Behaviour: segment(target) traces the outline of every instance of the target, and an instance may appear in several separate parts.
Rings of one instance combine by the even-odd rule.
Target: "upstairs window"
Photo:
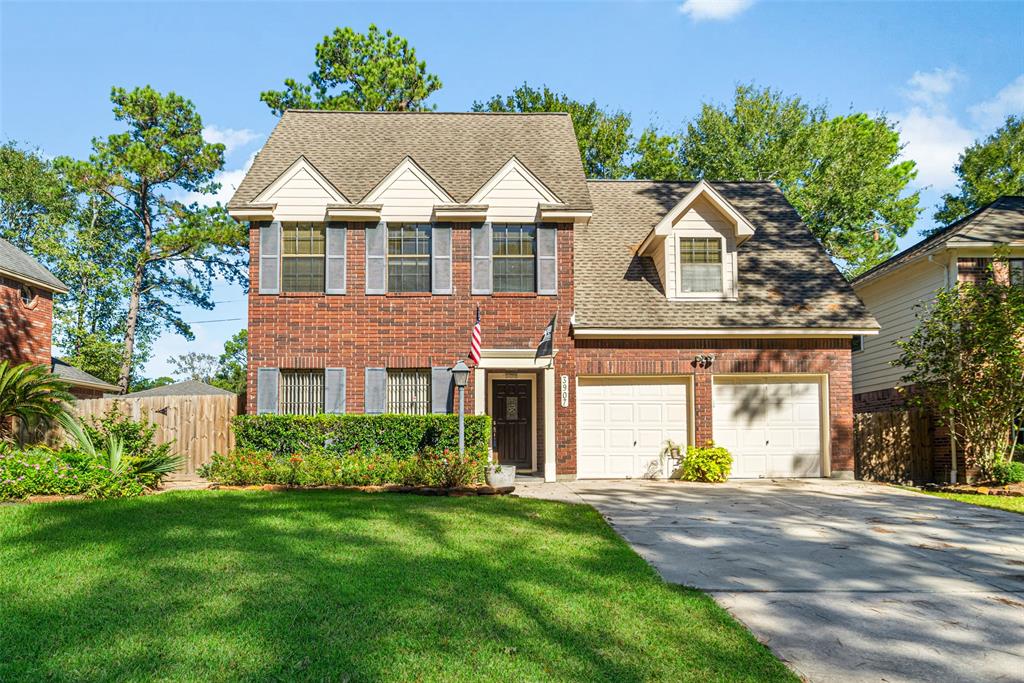
[[[1024,259],[1011,259],[1009,263],[1010,277],[1010,282],[1012,286],[1024,287]]]
[[[723,289],[722,242],[721,238],[679,238],[679,263],[680,291],[687,294],[696,293],[721,294]]]
[[[313,415],[324,412],[325,379],[323,370],[310,371],[302,370],[281,370],[280,375],[279,413],[297,415]]]
[[[387,258],[388,292],[431,292],[430,267],[431,225],[416,224],[402,225],[388,225],[388,253]]]
[[[526,224],[496,224],[492,226],[493,236],[493,292],[536,292],[536,226]]]
[[[325,292],[325,228],[324,224],[304,223],[284,223],[282,227],[281,289],[285,292]]]
[[[424,415],[430,413],[431,403],[431,375],[429,369],[388,369],[387,374],[387,395],[386,412],[397,414],[411,414]]]

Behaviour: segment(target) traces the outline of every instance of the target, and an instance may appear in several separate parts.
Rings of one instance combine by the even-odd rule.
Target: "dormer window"
[[[716,237],[700,238],[680,237],[679,242],[679,254],[680,292],[686,294],[721,294],[723,290],[723,248],[722,239]]]

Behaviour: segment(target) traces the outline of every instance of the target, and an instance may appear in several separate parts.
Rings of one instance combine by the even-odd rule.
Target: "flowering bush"
[[[688,481],[718,483],[726,481],[731,471],[732,457],[728,450],[720,446],[715,446],[713,442],[709,440],[704,448],[690,446],[677,471],[678,478]]]
[[[221,484],[233,485],[281,484],[303,486],[329,486],[333,485],[366,486],[391,484],[454,487],[482,482],[486,457],[467,453],[464,457],[446,450],[405,457],[397,457],[389,454],[354,451],[341,455],[310,452],[282,456],[267,452],[239,450],[229,454],[216,454],[210,463],[200,469],[199,475]]]
[[[27,450],[0,450],[0,500],[18,500],[34,495],[84,495],[97,498],[134,496],[144,493],[145,485],[129,472],[118,474],[97,460],[72,450],[55,451],[44,447],[38,447]]]

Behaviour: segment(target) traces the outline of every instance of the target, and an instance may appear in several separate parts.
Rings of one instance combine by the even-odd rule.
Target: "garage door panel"
[[[821,476],[820,384],[815,381],[796,382],[779,378],[767,378],[759,381],[739,381],[721,380],[713,386],[713,432],[715,441],[729,449],[734,456],[733,477],[794,477]]]
[[[592,378],[580,378],[577,397],[578,427],[581,442],[577,476],[581,478],[616,478],[645,476],[652,463],[660,463],[659,455],[666,439],[685,444],[687,431],[687,392],[685,380],[673,378]]]

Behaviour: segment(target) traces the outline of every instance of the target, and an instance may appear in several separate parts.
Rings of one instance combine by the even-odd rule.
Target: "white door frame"
[[[493,421],[493,381],[498,380],[509,380],[530,381],[531,454],[531,468],[525,472],[536,472],[537,468],[537,376],[535,372],[500,372],[488,371],[487,376],[486,401],[486,412],[491,415]]]
[[[820,466],[821,478],[831,477],[831,428],[829,406],[829,373],[721,373],[712,375],[712,389],[711,393],[712,409],[712,433],[714,429],[714,416],[716,411],[714,386],[716,382],[727,383],[762,382],[767,384],[774,383],[795,383],[802,382],[819,384],[819,432],[821,456]]]

